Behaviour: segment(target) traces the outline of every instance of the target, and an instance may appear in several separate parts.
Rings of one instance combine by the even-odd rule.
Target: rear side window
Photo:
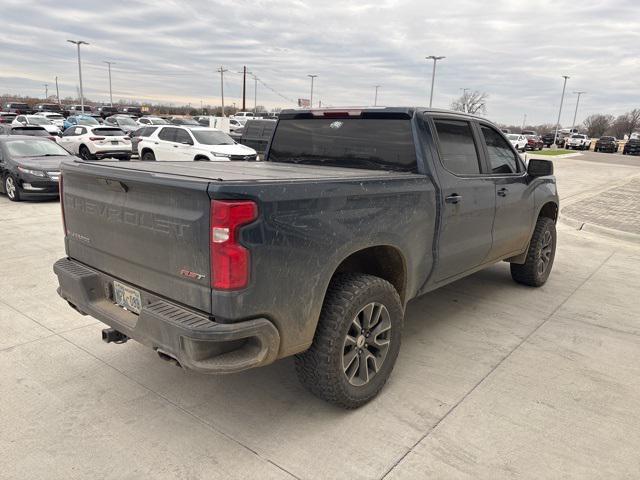
[[[481,128],[484,139],[486,145],[492,173],[497,174],[509,174],[518,172],[518,163],[515,154],[507,142],[498,132],[491,128],[483,125]]]
[[[143,137],[147,137],[151,135],[155,131],[156,131],[158,127],[146,127],[142,129],[142,130],[139,134],[139,136]]]
[[[391,171],[417,172],[417,163],[410,119],[376,118],[310,118],[306,119],[281,119],[276,128],[269,153],[268,161],[283,163],[293,163]]]
[[[175,134],[177,129],[175,128],[164,128],[159,132],[158,137],[161,139],[167,141],[175,141]]]
[[[478,155],[474,140],[470,123],[465,121],[452,120],[434,119],[440,150],[440,154],[442,162],[445,168],[452,173],[461,175],[480,174],[480,169]]]

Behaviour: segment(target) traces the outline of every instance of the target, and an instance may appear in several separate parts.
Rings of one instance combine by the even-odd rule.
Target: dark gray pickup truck
[[[370,108],[345,110],[282,111],[263,162],[67,162],[62,167],[61,195],[67,256],[55,263],[60,295],[77,311],[94,316],[111,327],[102,331],[105,341],[123,342],[132,338],[154,349],[164,359],[203,373],[229,373],[263,365],[296,354],[296,370],[303,384],[321,398],[348,408],[358,407],[377,395],[392,371],[400,346],[405,306],[409,300],[499,261],[510,261],[513,280],[534,287],[546,283],[555,254],[558,200],[552,162],[531,159],[527,167],[499,129],[485,119],[451,112],[413,108]]]

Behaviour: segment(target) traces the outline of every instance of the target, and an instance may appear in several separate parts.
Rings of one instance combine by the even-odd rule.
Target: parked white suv
[[[253,112],[237,112],[230,118],[233,118],[240,122],[242,126],[244,126],[248,120],[256,118]]]
[[[524,135],[520,134],[506,134],[507,138],[516,150],[524,152],[526,148],[528,141]]]
[[[58,126],[54,125],[51,121],[44,117],[39,115],[18,115],[11,123],[12,126],[38,126],[42,127],[49,133],[53,135],[59,135],[61,130]]]
[[[589,149],[591,143],[591,139],[586,136],[588,135],[580,134],[573,134],[566,140],[565,148],[570,149],[585,150]]]
[[[58,143],[72,154],[76,154],[85,160],[92,160],[110,157],[126,160],[130,159],[132,152],[130,138],[119,128],[100,125],[98,126],[79,125],[67,129]]]
[[[159,128],[148,137],[142,138],[138,145],[141,161],[222,161],[237,160],[252,161],[257,159],[257,152],[252,148],[238,144],[227,134],[217,129],[202,127],[186,127],[173,125]]]
[[[62,114],[54,112],[44,112],[36,114],[36,115],[47,119],[56,126],[62,131],[64,128],[64,117]]]

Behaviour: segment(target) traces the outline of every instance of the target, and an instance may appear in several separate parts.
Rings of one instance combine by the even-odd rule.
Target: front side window
[[[487,149],[488,157],[490,162],[491,172],[495,174],[509,174],[518,172],[518,162],[516,156],[509,144],[496,130],[487,126],[480,126]]]
[[[478,155],[473,136],[471,125],[468,121],[434,119],[436,129],[442,162],[445,168],[452,173],[459,175],[471,175],[480,173],[480,169]]]

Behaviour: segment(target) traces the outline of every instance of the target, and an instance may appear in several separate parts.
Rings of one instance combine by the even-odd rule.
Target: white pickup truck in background
[[[581,134],[572,134],[566,141],[565,148],[569,149],[582,150],[588,150],[591,143],[591,139],[587,135]]]

